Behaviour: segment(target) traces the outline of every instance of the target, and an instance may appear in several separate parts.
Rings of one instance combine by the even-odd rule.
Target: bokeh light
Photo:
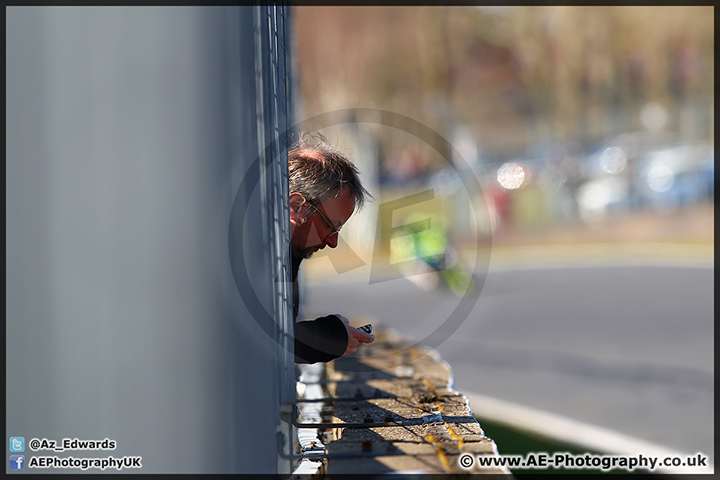
[[[627,157],[624,151],[619,147],[609,147],[603,151],[600,157],[601,168],[607,173],[612,174],[617,174],[624,170],[627,164]]]
[[[674,183],[674,175],[671,169],[663,165],[658,165],[649,170],[647,177],[647,181],[650,188],[654,191],[660,193],[668,191]]]
[[[497,172],[497,180],[503,188],[510,190],[521,188],[526,182],[526,177],[529,177],[529,171],[522,164],[515,162],[509,162],[502,165]]]

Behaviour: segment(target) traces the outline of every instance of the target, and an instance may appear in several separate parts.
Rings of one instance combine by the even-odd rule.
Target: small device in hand
[[[372,334],[372,326],[371,324],[368,324],[358,327],[358,329],[363,331],[369,334]]]

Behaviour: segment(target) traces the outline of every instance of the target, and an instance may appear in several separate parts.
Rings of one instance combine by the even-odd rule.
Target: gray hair
[[[319,133],[312,134],[302,133],[298,142],[288,154],[289,178],[289,193],[300,193],[313,205],[317,206],[326,198],[339,195],[343,188],[348,188],[356,210],[361,208],[367,199],[372,197],[360,182],[358,168],[343,154],[337,149],[328,143],[327,139]]]

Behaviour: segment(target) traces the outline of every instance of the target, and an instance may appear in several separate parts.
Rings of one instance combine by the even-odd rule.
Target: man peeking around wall
[[[370,195],[360,182],[357,168],[349,159],[328,143],[321,134],[310,135],[302,134],[297,146],[289,152],[289,198],[294,317],[297,321],[299,302],[298,274],[301,262],[327,246],[336,249],[340,230],[356,210],[360,209]],[[353,353],[364,344],[374,342],[374,336],[350,325],[348,319],[339,314],[332,314],[309,321],[294,322],[295,344],[295,363],[325,362]]]

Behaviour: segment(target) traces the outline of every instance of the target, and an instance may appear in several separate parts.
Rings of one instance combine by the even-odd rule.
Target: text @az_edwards
[[[63,438],[59,443],[55,440],[45,438],[41,439],[34,438],[27,444],[32,451],[54,451],[58,452],[69,451],[86,451],[109,450],[116,450],[117,441],[106,438],[102,440],[81,440],[77,438]]]

